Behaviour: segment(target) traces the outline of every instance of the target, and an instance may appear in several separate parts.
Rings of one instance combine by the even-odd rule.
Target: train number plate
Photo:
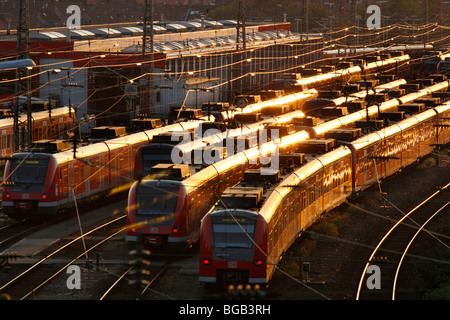
[[[31,202],[27,201],[19,201],[15,203],[15,208],[19,210],[30,210],[32,206]]]
[[[155,234],[159,233],[159,228],[157,227],[150,227],[150,233]]]
[[[231,269],[236,269],[237,267],[237,261],[228,261],[228,268]]]

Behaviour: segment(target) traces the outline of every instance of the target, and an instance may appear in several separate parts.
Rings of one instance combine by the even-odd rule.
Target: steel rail
[[[80,254],[75,258],[73,259],[58,271],[51,276],[45,280],[39,285],[32,290],[27,294],[19,300],[23,300],[31,295],[34,295],[36,291],[42,287],[59,274],[65,270],[72,264],[83,256],[88,252],[94,249],[98,246],[102,244],[121,232],[124,232],[122,228],[99,242]],[[105,226],[106,225],[112,223],[110,222],[107,223],[95,229],[97,230]],[[118,220],[116,219],[115,218],[114,222]],[[79,238],[77,238],[79,241],[80,236]]]
[[[124,272],[114,283],[110,286],[100,298],[99,300],[104,300],[106,297],[114,288],[130,271],[135,267],[133,266],[132,266]]]
[[[123,216],[118,217],[113,220],[109,221],[108,223],[97,227],[87,232],[82,236],[78,237],[61,247],[49,254],[45,257],[40,260],[26,270],[21,273],[12,279],[1,287],[0,288],[0,292],[22,277],[26,274],[45,261],[55,254],[84,237],[94,232],[108,224],[114,223],[115,222],[126,217],[126,215],[121,215]],[[120,230],[121,232],[124,230]]]
[[[376,253],[384,242],[394,231],[398,226],[402,224],[405,219],[409,218],[409,216],[442,192],[442,188],[431,195],[407,213],[388,231],[386,233],[375,248],[369,258],[363,270],[357,289],[356,300],[359,300],[363,282],[368,268],[371,262],[370,262],[374,257]],[[447,188],[450,184],[449,182],[444,188]]]
[[[421,227],[419,228],[411,239],[404,251],[400,260],[398,264],[394,278],[392,293],[392,300],[395,300],[396,291],[397,287],[398,276],[405,257],[411,246],[419,234],[428,223],[429,222],[444,209],[448,206],[450,205],[450,201],[449,201],[432,215],[427,221],[423,223]]]

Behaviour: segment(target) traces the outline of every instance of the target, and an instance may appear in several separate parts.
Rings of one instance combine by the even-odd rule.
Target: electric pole
[[[18,80],[16,83],[16,95],[14,107],[14,151],[18,150],[20,146],[20,140],[26,137],[20,137],[19,126],[19,115],[20,95],[26,95],[27,99],[27,117],[26,126],[27,136],[26,140],[27,144],[31,144],[32,140],[32,117],[31,110],[32,112],[31,99],[31,81],[29,69],[25,68],[25,70],[17,69],[16,76]],[[29,0],[19,0],[19,5],[17,33],[17,59],[30,59],[30,42],[29,29],[30,25],[29,21]]]
[[[141,107],[141,111],[147,109],[146,113],[150,116],[152,112],[155,105],[153,88],[154,86],[153,82],[154,72],[154,41],[153,18],[153,0],[145,0],[144,19],[143,32],[142,55],[142,74],[148,74],[140,81]],[[146,62],[146,58],[148,51],[150,54],[150,62],[148,65]]]
[[[246,50],[246,44],[245,23],[245,0],[239,0],[238,11],[237,28],[236,49],[238,52],[240,49],[245,50]]]

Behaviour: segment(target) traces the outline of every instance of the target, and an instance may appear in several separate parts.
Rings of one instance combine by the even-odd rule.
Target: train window
[[[6,134],[6,130],[2,130],[2,135],[1,148],[4,149],[6,148],[6,141],[7,137]]]
[[[213,247],[213,253],[216,258],[243,260],[248,261],[252,259],[253,253],[253,240],[255,235],[256,221],[253,217],[235,217],[236,220],[229,216],[220,216],[216,217],[212,217]],[[239,224],[235,221],[238,220]]]
[[[160,189],[152,186],[141,185],[136,188],[136,215],[150,217],[154,218],[164,216],[175,213],[178,200],[178,187]],[[169,220],[173,221],[173,215],[171,218],[158,220],[158,225],[170,224]]]
[[[36,187],[42,188],[47,170],[49,159],[36,159],[29,158],[25,159],[15,159],[11,160],[12,164],[11,169],[12,172],[10,181],[14,183],[13,191],[21,191],[25,190],[28,192],[37,192]]]
[[[78,167],[79,166],[75,165],[73,167],[73,187],[75,187],[79,182],[79,176]]]
[[[69,183],[68,180],[68,171],[67,167],[64,167],[63,171],[62,180],[62,187],[63,187],[62,191],[64,194],[68,192]]]
[[[143,153],[142,157],[143,161],[143,171],[148,173],[150,172],[152,167],[158,164],[163,163],[173,163],[171,156],[171,153],[158,153],[160,154],[155,153],[151,154],[152,153]]]
[[[93,160],[92,163],[92,167],[91,165],[89,169],[90,171],[90,179],[89,177],[90,183],[90,189],[93,190],[97,189],[99,188],[101,184],[100,179],[101,181],[101,168],[100,161],[98,160]]]

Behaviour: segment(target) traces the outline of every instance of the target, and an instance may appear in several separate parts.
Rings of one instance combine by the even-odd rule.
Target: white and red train
[[[216,148],[221,145],[223,141],[230,140],[234,138],[256,136],[260,130],[264,129],[264,125],[289,123],[295,118],[300,118],[305,116],[304,112],[299,110],[303,105],[316,99],[318,95],[317,90],[308,90],[300,93],[290,94],[284,97],[280,103],[279,99],[272,99],[265,102],[265,106],[261,109],[282,105],[291,107],[291,110],[296,110],[284,114],[266,116],[261,122],[243,124],[240,128],[230,129],[225,132],[218,133],[217,129],[214,135],[205,135],[199,139],[178,144],[160,143],[154,143],[140,147],[136,153],[135,164],[135,173],[141,176],[149,174],[152,166],[161,163],[173,163],[174,155],[185,163],[195,163],[195,154],[196,150],[204,151],[210,148]],[[402,79],[382,84],[373,88],[354,93],[350,96],[343,97],[327,100],[330,105],[338,106],[344,103],[358,99],[363,99],[367,95],[397,88],[402,84],[406,84],[406,80]],[[330,128],[333,123],[336,127],[344,126],[355,121],[355,117],[359,119],[362,117],[362,113],[353,116],[340,119],[323,125],[319,125],[314,133],[321,135]],[[444,82],[433,87],[420,90],[416,94],[405,96],[402,101],[409,101],[413,98],[420,97],[431,92],[438,91],[445,89],[448,83]],[[371,108],[369,116],[372,117],[377,113],[392,108],[391,104],[384,108],[382,104],[379,109]],[[226,157],[226,153],[222,152],[221,157]]]
[[[108,192],[133,180],[132,171],[136,151],[140,146],[148,143],[148,137],[141,133],[88,146],[79,148],[75,160],[71,151],[61,152],[53,155],[26,153],[15,154],[5,167],[5,175],[3,193],[3,212],[18,219],[29,218],[37,216],[41,213],[50,214],[73,207],[74,199],[78,201],[88,201]],[[409,56],[405,55],[388,61],[375,63],[371,72],[378,72],[397,65],[402,62],[409,60]],[[152,130],[153,134],[165,131],[174,131],[186,129],[171,129],[164,127],[160,132],[156,129]],[[285,97],[281,97],[270,103],[286,103]],[[43,167],[30,175],[30,169],[35,165]],[[322,80],[312,77],[310,82],[316,84]],[[359,67],[359,73],[352,69],[352,71],[361,76],[363,70]]]
[[[33,112],[33,126],[32,137],[33,141],[44,139],[61,139],[63,134],[73,129],[76,124],[74,111],[69,109],[68,107],[62,107],[51,110],[51,114],[47,111],[43,111]],[[14,148],[14,122],[13,118],[7,118],[3,119],[0,119],[0,131],[1,137],[0,142],[1,156],[4,157],[10,156],[13,152]],[[27,135],[25,123],[26,121],[26,115],[21,115],[19,118],[19,140],[24,140]]]
[[[134,183],[129,193],[126,241],[131,244],[136,242],[140,233],[145,244],[163,248],[178,247],[189,247],[199,239],[200,220],[214,205],[225,189],[238,183],[243,179],[244,171],[248,169],[251,163],[257,164],[261,155],[274,150],[273,141],[234,155],[211,165],[189,176],[183,176],[176,180],[161,175],[156,179],[152,176]],[[436,91],[446,91],[449,83],[445,81],[429,88],[394,99],[388,101],[348,115],[340,118],[322,123],[305,131],[301,130],[281,138],[278,146],[283,152],[294,149],[298,144],[311,138],[324,137],[325,133],[335,129],[350,126],[357,121],[366,119],[368,113],[372,118],[382,111],[394,109],[401,104],[411,102],[420,97],[426,96]]]
[[[450,101],[441,105],[415,115],[388,127],[365,136],[314,159],[293,173],[274,189],[259,208],[255,210],[232,208],[210,212],[202,219],[200,242],[200,258],[199,281],[203,283],[221,283],[225,282],[260,283],[264,284],[270,281],[283,254],[292,244],[302,231],[306,229],[319,219],[322,214],[342,204],[350,195],[368,188],[395,173],[433,151],[435,145],[450,143]]]
[[[52,154],[28,152],[14,153],[5,165],[2,201],[3,213],[14,219],[39,219],[74,207],[75,198],[80,204],[97,199],[103,195],[107,195],[116,189],[134,181],[133,169],[135,154],[138,148],[150,142],[153,136],[163,132],[192,130],[204,121],[186,121],[146,131],[77,148],[75,158],[72,150]]]

